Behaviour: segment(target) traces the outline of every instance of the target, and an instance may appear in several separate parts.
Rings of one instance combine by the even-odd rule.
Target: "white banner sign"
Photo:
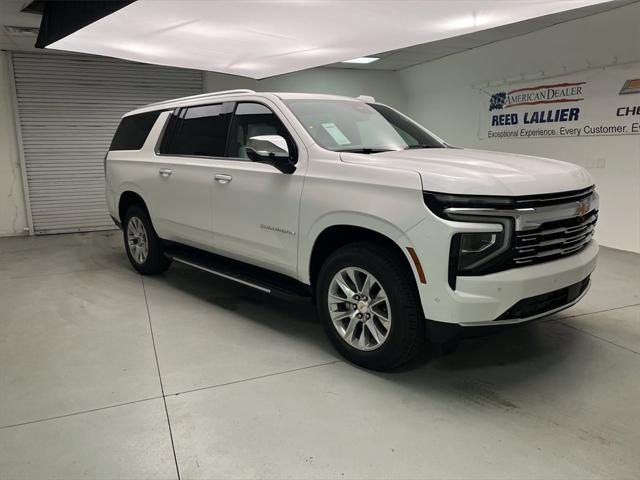
[[[640,135],[640,66],[633,68],[608,68],[532,82],[504,86],[489,90],[483,101],[478,132],[480,139],[502,139],[597,136],[610,135]]]

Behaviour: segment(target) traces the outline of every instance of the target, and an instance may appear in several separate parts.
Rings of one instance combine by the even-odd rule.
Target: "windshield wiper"
[[[335,150],[338,152],[355,153],[370,154],[381,153],[385,152],[392,151],[392,149],[374,148],[354,148],[352,149],[347,149]]]
[[[442,148],[441,146],[437,145],[417,144],[419,145],[410,145],[404,148],[404,150],[417,149],[436,148]]]

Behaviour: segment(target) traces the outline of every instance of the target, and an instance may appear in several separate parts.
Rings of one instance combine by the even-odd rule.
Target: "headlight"
[[[477,217],[467,216],[456,220],[478,223],[500,224],[502,227],[501,231],[493,232],[480,232],[456,233],[453,237],[451,243],[448,282],[453,290],[456,286],[456,279],[458,275],[470,276],[477,275],[483,275],[504,269],[511,260],[511,242],[513,227],[513,219],[502,217]]]
[[[514,218],[498,213],[492,217],[492,210],[508,210],[514,208],[514,199],[510,197],[470,195],[458,195],[424,192],[425,203],[432,212],[445,219],[458,222],[469,222],[479,224],[488,224],[496,228],[487,228],[495,231],[473,232],[461,232],[454,235],[451,242],[449,269],[449,285],[455,289],[457,275],[483,275],[504,269],[506,264],[512,260],[510,254],[514,225]],[[469,209],[463,214],[447,211],[451,208]],[[471,214],[468,210],[478,209],[478,214]]]
[[[490,196],[476,195],[459,195],[428,192],[423,192],[424,202],[432,212],[441,217],[445,218],[449,218],[444,210],[448,208],[473,208],[496,209],[508,209],[516,207],[513,197]]]
[[[472,271],[489,262],[503,251],[505,235],[504,232],[458,233],[459,239],[458,238],[457,272],[462,273]]]

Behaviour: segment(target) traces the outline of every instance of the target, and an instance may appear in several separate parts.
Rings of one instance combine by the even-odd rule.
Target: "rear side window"
[[[181,111],[178,116],[171,119],[169,127],[166,132],[167,138],[163,140],[160,149],[161,154],[225,157],[226,141],[229,123],[229,116],[228,107],[224,104],[191,107]]]
[[[147,138],[149,133],[161,112],[159,111],[154,111],[127,116],[122,119],[117,129],[111,144],[110,150],[138,150],[142,148]]]

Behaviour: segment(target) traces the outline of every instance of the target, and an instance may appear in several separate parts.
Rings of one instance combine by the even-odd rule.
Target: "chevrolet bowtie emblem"
[[[583,216],[584,215],[588,212],[590,207],[590,203],[589,199],[585,199],[581,201],[580,202],[576,210],[576,214],[579,216]]]

